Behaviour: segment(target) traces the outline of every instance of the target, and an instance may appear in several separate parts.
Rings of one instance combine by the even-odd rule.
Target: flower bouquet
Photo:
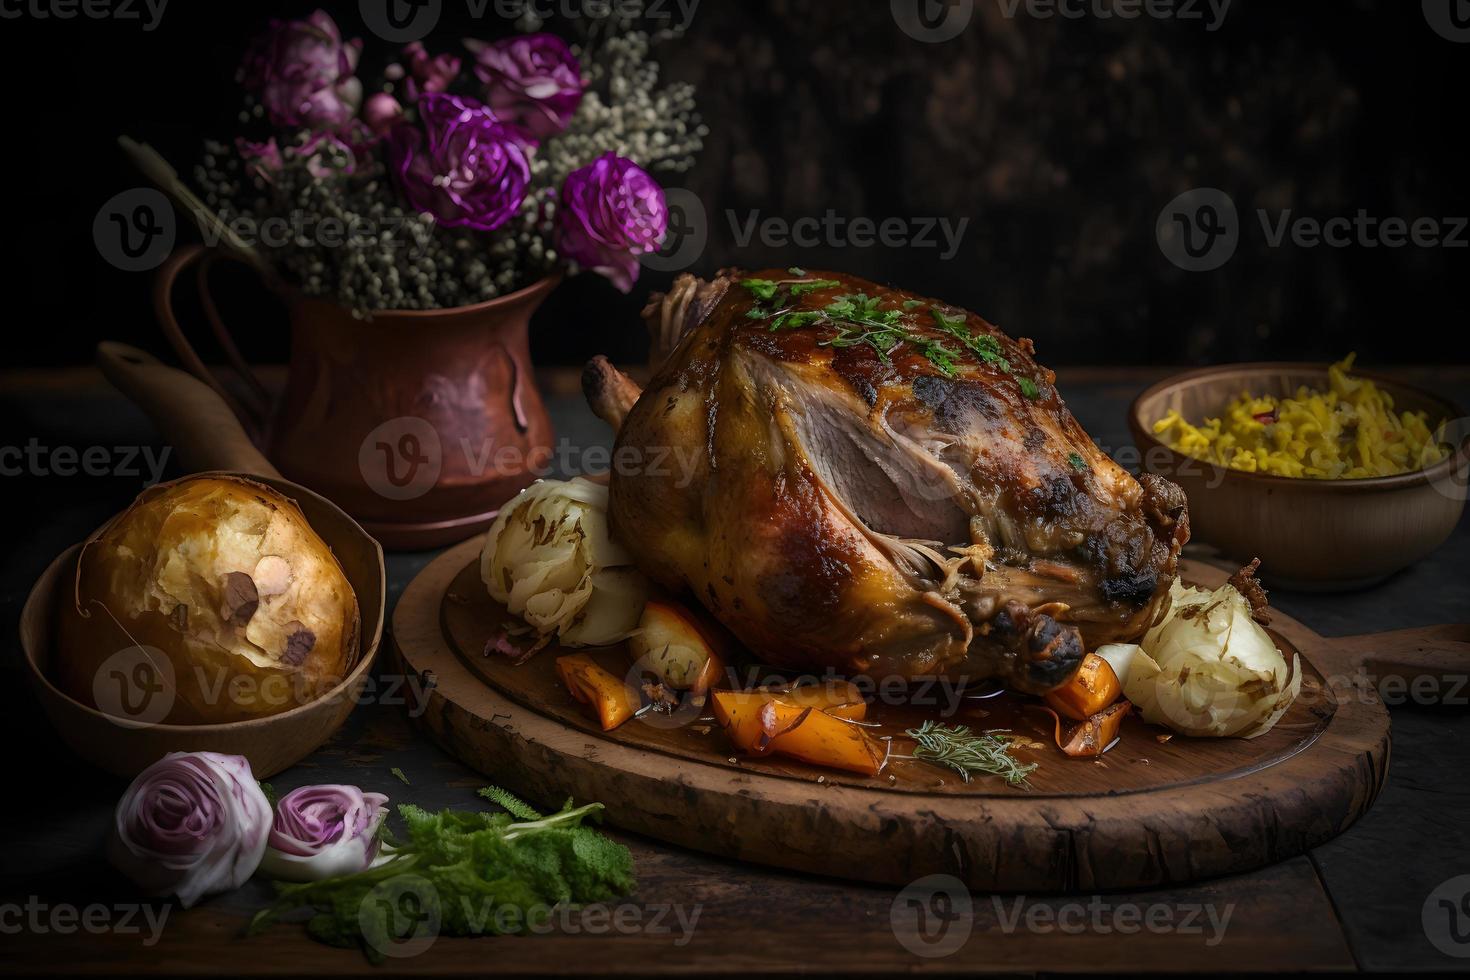
[[[501,503],[548,470],[553,434],[529,364],[528,318],[565,271],[598,273],[626,292],[639,276],[639,257],[658,249],[669,220],[664,194],[653,173],[677,173],[690,167],[704,135],[688,84],[661,85],[651,43],[677,31],[640,32],[627,3],[609,18],[598,22],[597,40],[570,44],[549,33],[529,33],[436,52],[417,42],[391,54],[371,92],[363,80],[366,51],[321,10],[303,20],[274,22],[249,48],[239,74],[247,99],[237,140],[209,144],[190,189],[147,147],[122,141],[133,160],[193,216],[219,250],[186,246],[159,268],[160,319],[165,333],[185,364],[229,402],[281,472],[334,500],[388,547],[428,548],[458,540],[489,524]],[[232,362],[250,381],[248,404],[207,371],[175,318],[169,297],[180,272],[199,261],[202,283],[210,259],[220,252],[249,261],[286,302],[293,332],[286,390],[274,403],[240,358],[211,299],[203,305]]]
[[[515,291],[562,268],[593,271],[627,292],[638,277],[640,256],[658,249],[669,220],[662,189],[653,175],[690,168],[705,133],[695,114],[691,86],[659,84],[658,65],[648,57],[654,36],[631,29],[635,21],[624,17],[600,43],[574,47],[552,33],[528,33],[492,41],[464,40],[462,52],[431,53],[420,41],[408,45],[382,70],[380,83],[370,92],[359,74],[364,53],[361,39],[345,40],[329,14],[319,10],[304,20],[275,22],[250,46],[238,76],[248,98],[241,120],[250,133],[229,144],[211,143],[194,176],[205,206],[231,233],[305,294],[335,301],[362,315],[377,311],[442,309],[477,303]]]

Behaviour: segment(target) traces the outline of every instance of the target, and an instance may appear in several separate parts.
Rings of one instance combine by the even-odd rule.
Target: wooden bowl
[[[1228,469],[1178,453],[1154,436],[1151,425],[1173,408],[1193,423],[1221,415],[1226,405],[1246,390],[1253,395],[1291,395],[1302,385],[1320,389],[1328,388],[1327,366],[1281,362],[1220,366],[1183,373],[1148,388],[1131,404],[1128,421],[1145,470],[1173,479],[1187,493],[1193,539],[1214,545],[1231,558],[1244,562],[1260,557],[1262,577],[1283,587],[1315,591],[1347,590],[1372,584],[1428,555],[1451,535],[1464,510],[1470,459],[1470,435],[1463,412],[1452,403],[1380,376],[1356,371],[1392,396],[1396,410],[1426,411],[1432,428],[1445,418],[1455,449],[1448,458],[1426,469],[1396,476],[1347,480],[1291,478]]]
[[[22,611],[20,629],[26,673],[48,718],[65,743],[82,758],[112,773],[130,778],[171,751],[208,751],[247,757],[256,778],[266,778],[285,769],[316,749],[341,726],[361,696],[382,638],[386,588],[381,547],[349,517],[329,501],[286,480],[249,472],[231,473],[271,485],[297,503],[313,528],[331,546],[356,594],[361,616],[361,651],[359,661],[341,683],[317,700],[268,717],[215,725],[144,724],[108,714],[81,703],[59,690],[48,677],[59,604],[74,579],[80,544],[68,549],[47,568],[33,589]]]

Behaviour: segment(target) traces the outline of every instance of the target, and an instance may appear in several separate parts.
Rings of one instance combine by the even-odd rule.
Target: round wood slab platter
[[[555,679],[556,646],[519,665],[484,648],[510,616],[488,597],[478,577],[481,537],[446,551],[409,584],[393,615],[394,650],[403,670],[419,676],[428,694],[419,721],[448,752],[512,790],[551,807],[572,799],[603,802],[609,823],[672,843],[752,862],[841,877],[901,885],[932,873],[950,873],[984,890],[1086,891],[1184,882],[1254,868],[1295,855],[1340,833],[1370,806],[1384,781],[1389,757],[1389,719],[1370,678],[1394,670],[1409,678],[1462,671],[1470,655],[1470,627],[1437,627],[1331,640],[1276,612],[1269,629],[1287,656],[1300,652],[1305,676],[1300,698],[1272,731],[1256,739],[1191,739],[1167,734],[1130,716],[1117,744],[1099,760],[1068,759],[1051,742],[1053,719],[1010,696],[972,697],[938,683],[910,692],[946,723],[1009,729],[1021,738],[1015,753],[1021,761],[1041,763],[1021,788],[992,777],[967,782],[929,765],[898,761],[877,780],[768,758],[737,758],[723,733],[699,710],[638,717],[607,734]],[[1211,565],[1185,563],[1185,580],[1214,588],[1227,574]],[[627,651],[611,647],[592,655],[613,672],[627,673]],[[744,680],[767,681],[768,671],[752,667]]]

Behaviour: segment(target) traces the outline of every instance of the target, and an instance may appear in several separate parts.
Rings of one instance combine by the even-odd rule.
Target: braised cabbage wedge
[[[1114,644],[1098,649],[1097,654],[1110,662],[1123,682],[1124,696],[1138,708],[1145,720],[1191,736],[1254,738],[1272,729],[1300,693],[1302,678],[1299,656],[1289,665],[1268,633],[1253,619],[1250,601],[1231,584],[1212,591],[1182,586],[1177,580],[1171,588],[1171,607],[1165,617],[1145,634],[1140,645]]]
[[[490,595],[522,619],[546,642],[554,637],[565,646],[604,646],[626,638],[636,627],[647,597],[647,583],[632,564],[632,556],[610,537],[607,520],[608,488],[579,477],[570,481],[540,480],[506,504],[489,530],[481,561],[481,575]]]

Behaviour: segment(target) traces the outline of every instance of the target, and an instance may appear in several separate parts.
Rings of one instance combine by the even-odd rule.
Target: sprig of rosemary
[[[1001,729],[975,733],[966,725],[945,726],[927,719],[919,728],[906,730],[904,734],[915,741],[914,758],[953,769],[968,783],[973,775],[999,775],[1011,786],[1026,786],[1028,775],[1038,767],[1035,763],[1028,764],[1020,763],[1008,752],[1014,739]]]

